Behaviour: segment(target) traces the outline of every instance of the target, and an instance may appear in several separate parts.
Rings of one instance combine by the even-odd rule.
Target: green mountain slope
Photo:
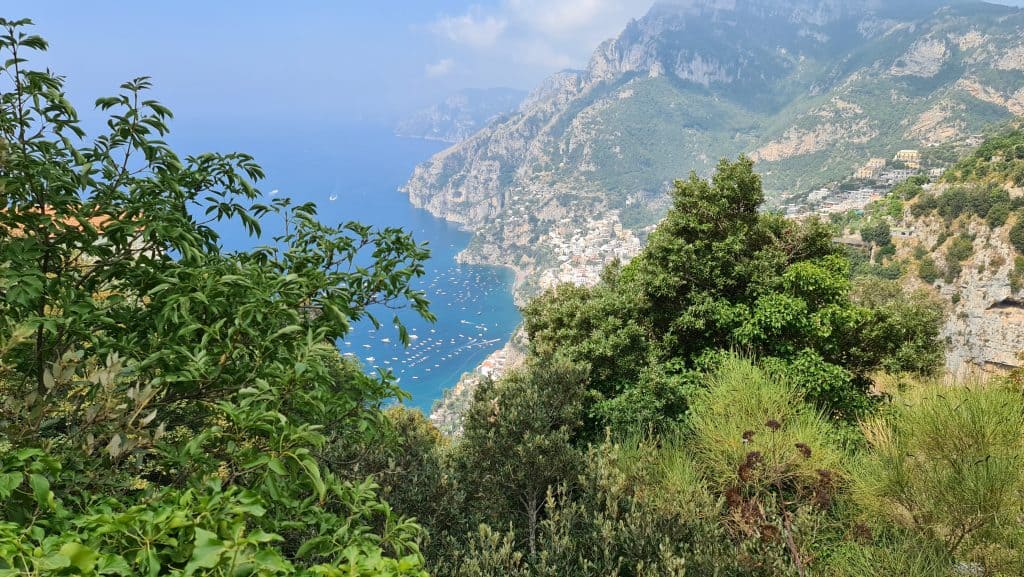
[[[491,125],[420,166],[404,188],[414,203],[478,233],[464,259],[521,268],[524,295],[536,290],[538,275],[556,264],[558,228],[566,223],[586,229],[606,220],[620,222],[639,236],[664,213],[664,193],[671,181],[693,170],[706,176],[719,158],[747,153],[756,160],[770,198],[776,201],[846,177],[869,158],[907,147],[924,147],[961,140],[988,125],[1024,112],[1024,11],[976,2],[846,2],[697,0],[656,6],[643,18],[629,23],[620,36],[599,46],[586,70],[555,74],[525,100],[518,112]],[[620,256],[607,251],[592,257],[594,261]]]

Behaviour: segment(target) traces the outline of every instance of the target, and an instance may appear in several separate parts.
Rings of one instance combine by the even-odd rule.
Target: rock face
[[[1024,351],[1024,292],[1014,289],[1010,280],[1018,255],[1009,243],[1008,232],[1015,221],[1011,219],[1005,226],[990,229],[982,220],[975,217],[967,223],[960,224],[964,233],[974,236],[974,253],[962,263],[963,271],[953,283],[939,281],[930,287],[949,304],[941,336],[946,340],[946,369],[950,374],[962,379],[980,375],[997,374],[1024,365],[1019,355]],[[915,232],[911,239],[895,239],[903,254],[908,255],[914,246],[931,247],[934,260],[941,266],[945,266],[944,244],[935,245],[944,238],[952,236],[950,226],[938,217],[905,220],[900,226]],[[923,286],[922,282],[914,278],[907,280],[912,286]]]
[[[624,227],[638,233],[661,218],[671,182],[693,170],[707,176],[720,158],[746,153],[756,156],[770,197],[804,192],[848,175],[869,158],[885,152],[943,142],[980,132],[981,128],[1024,110],[1024,72],[1019,65],[1024,36],[1024,11],[972,1],[945,6],[938,0],[887,2],[871,0],[686,0],[657,6],[596,49],[586,69],[556,73],[525,98],[518,109],[419,166],[403,189],[414,203],[475,233],[462,261],[512,266],[520,272],[519,295],[524,298],[535,292],[540,274],[558,264],[545,240],[552,228],[568,221],[580,225],[616,214]]]
[[[430,139],[453,143],[461,142],[491,122],[516,110],[526,93],[519,90],[508,88],[491,88],[489,89],[465,89],[447,98],[443,102],[418,112],[398,124],[395,129],[395,135],[403,137]]]

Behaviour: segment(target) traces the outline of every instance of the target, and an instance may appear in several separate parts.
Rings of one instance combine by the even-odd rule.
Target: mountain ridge
[[[973,2],[856,3],[790,1],[778,3],[705,0],[678,4],[661,3],[596,49],[586,69],[555,73],[524,99],[518,111],[419,165],[404,188],[412,203],[476,233],[462,257],[463,261],[510,266],[521,272],[518,293],[524,299],[540,290],[538,275],[558,264],[547,239],[563,220],[581,227],[607,217],[629,222],[631,232],[640,237],[663,214],[668,184],[692,170],[706,176],[720,158],[746,153],[758,161],[769,194],[777,203],[844,177],[877,152],[961,139],[1024,108],[1024,12],[1018,9]]]

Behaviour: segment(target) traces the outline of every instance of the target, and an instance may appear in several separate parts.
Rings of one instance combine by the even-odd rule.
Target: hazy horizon
[[[48,66],[67,77],[72,102],[85,103],[116,92],[119,84],[138,75],[152,76],[155,85],[154,96],[172,108],[180,118],[196,122],[335,123],[359,122],[392,123],[414,110],[435,103],[462,88],[510,87],[528,91],[550,74],[566,68],[584,67],[593,49],[603,40],[615,36],[630,19],[644,15],[653,0],[441,0],[436,2],[346,3],[316,2],[294,5],[283,11],[265,1],[246,4],[245,9],[190,0],[174,3],[106,4],[11,2],[5,18],[32,18],[36,32],[51,42],[49,53],[32,59],[34,66]],[[999,3],[1021,5],[1024,0],[1005,0]]]

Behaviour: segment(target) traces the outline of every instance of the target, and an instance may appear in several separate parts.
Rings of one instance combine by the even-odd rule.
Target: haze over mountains
[[[527,280],[552,262],[552,248],[546,241],[559,222],[582,224],[607,217],[638,233],[659,219],[668,183],[692,170],[707,176],[720,158],[745,153],[757,160],[769,196],[776,200],[849,176],[864,160],[905,147],[923,147],[956,141],[1024,111],[1024,13],[1020,9],[977,2],[781,1],[696,0],[655,5],[644,17],[627,24],[621,34],[597,47],[586,70],[555,73],[529,95],[515,114],[494,123],[418,167],[405,188],[413,203],[478,233],[464,257],[468,261],[516,266]]]
[[[500,116],[513,112],[525,96],[526,92],[510,88],[498,87],[483,89],[464,89],[450,96],[440,103],[422,110],[403,120],[395,128],[396,136],[420,138],[456,143],[466,139]]]

